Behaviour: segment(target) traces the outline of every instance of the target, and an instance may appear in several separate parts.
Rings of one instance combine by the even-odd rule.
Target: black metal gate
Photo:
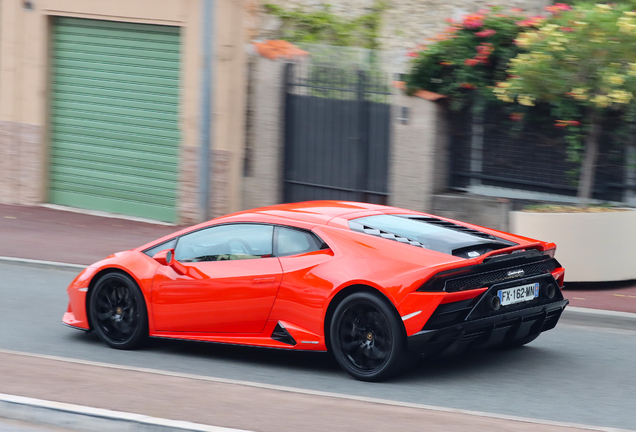
[[[452,188],[476,193],[483,193],[483,187],[543,193],[558,196],[576,196],[581,162],[571,155],[563,130],[541,121],[528,121],[517,126],[502,109],[489,107],[483,116],[474,115],[468,110],[461,113],[452,114],[450,177]],[[614,135],[614,125],[610,118],[600,139],[601,145],[596,170],[593,198],[604,201],[622,201],[626,190],[633,187],[625,183],[627,163],[626,148]]]
[[[390,134],[390,91],[387,78],[384,73],[310,64],[298,64],[288,63],[285,71],[284,202],[330,199],[359,201],[382,204],[386,203],[388,192],[388,169]]]

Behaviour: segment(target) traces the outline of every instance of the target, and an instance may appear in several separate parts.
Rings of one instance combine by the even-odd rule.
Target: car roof
[[[236,213],[216,219],[216,220],[241,218],[252,215],[264,215],[294,220],[301,222],[306,222],[326,225],[331,219],[353,214],[378,212],[379,213],[413,213],[412,211],[383,205],[356,202],[342,201],[324,200],[322,201],[309,201],[294,203],[274,205]]]

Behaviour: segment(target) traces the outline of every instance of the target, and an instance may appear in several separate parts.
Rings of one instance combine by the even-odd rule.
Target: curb
[[[65,270],[70,270],[74,271],[78,270],[82,270],[88,267],[87,265],[73,264],[67,263],[63,263],[51,261],[38,260],[22,258],[8,257],[0,256],[0,263],[4,263],[30,266],[42,268],[53,268]]]
[[[615,311],[587,308],[575,307],[567,306],[562,315],[560,322],[578,325],[588,325],[593,324],[598,326],[602,326],[616,328],[636,330],[636,313],[621,312]]]
[[[90,210],[51,204],[40,204],[37,206],[53,210],[63,211],[91,216],[107,218],[124,220],[162,226],[171,226],[176,227],[177,225],[173,223],[164,222],[156,220],[125,215],[94,210]]]
[[[127,432],[249,432],[244,430],[206,425],[182,421],[164,419],[142,415],[43,400],[4,394],[0,394],[0,417],[32,423],[72,429],[76,431]]]

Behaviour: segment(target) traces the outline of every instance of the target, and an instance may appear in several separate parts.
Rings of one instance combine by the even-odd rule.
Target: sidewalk
[[[268,432],[324,431],[343,432],[357,431],[380,432],[395,430],[398,423],[400,431],[425,430],[456,432],[474,431],[509,432],[583,432],[583,428],[544,421],[494,415],[487,415],[452,409],[439,409],[411,404],[404,404],[289,389],[285,390],[175,374],[82,364],[24,355],[0,353],[0,393],[156,417],[251,431]],[[598,431],[605,428],[591,428]]]
[[[0,205],[0,256],[31,259],[76,264],[89,265],[115,252],[131,249],[176,231],[181,228],[176,226],[168,226],[114,218],[109,218],[41,207],[31,207]]]
[[[123,219],[109,218],[41,207],[27,207],[0,205],[0,256],[87,265],[97,261],[115,252],[133,248],[178,230],[181,227],[160,225]],[[564,293],[571,306],[615,311],[636,313],[636,281],[616,283],[581,284],[568,284],[566,268],[566,285]]]

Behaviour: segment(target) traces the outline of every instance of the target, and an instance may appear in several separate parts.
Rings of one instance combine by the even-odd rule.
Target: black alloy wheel
[[[139,346],[148,336],[148,324],[145,302],[139,287],[131,277],[122,273],[114,272],[103,275],[97,282],[91,292],[89,301],[90,319],[92,327],[104,342],[111,347],[119,349],[132,349]]]
[[[406,337],[403,325],[396,311],[384,300],[377,295],[366,292],[359,292],[346,297],[338,306],[334,313],[330,328],[330,340],[334,356],[342,368],[354,378],[365,381],[378,381],[392,377],[401,369],[406,359]]]

